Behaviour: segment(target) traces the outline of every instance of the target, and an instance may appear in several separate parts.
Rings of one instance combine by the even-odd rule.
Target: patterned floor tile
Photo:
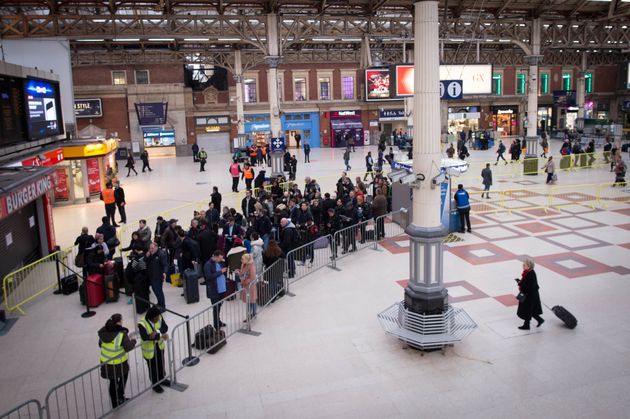
[[[626,216],[630,216],[630,208],[625,208],[621,209],[616,209],[611,211],[614,212],[626,215]]]
[[[611,243],[609,243],[596,239],[589,235],[580,234],[575,232],[570,232],[566,233],[560,233],[541,236],[540,239],[559,246],[571,251],[588,249],[607,246]]]
[[[504,295],[493,297],[493,298],[502,304],[507,307],[517,306],[518,305],[518,301],[515,296],[516,295],[510,294],[506,294]]]
[[[410,252],[409,240],[409,236],[405,234],[391,238],[388,238],[380,241],[379,244],[388,251],[392,254],[402,254]]]
[[[630,269],[618,266],[612,267],[573,252],[568,252],[552,255],[542,256],[535,258],[536,263],[556,273],[568,278],[576,278],[612,272],[618,273],[622,275],[626,275],[630,273]]]
[[[515,259],[515,255],[491,243],[482,243],[478,244],[474,244],[448,248],[448,251],[462,259],[473,265],[480,265],[499,262],[508,261]],[[479,253],[480,250],[485,250],[486,252]]]
[[[577,216],[572,216],[568,217],[559,217],[547,221],[552,224],[569,229],[573,230],[605,226],[605,224],[600,223],[593,220],[587,219]]]
[[[515,224],[515,226],[533,234],[544,233],[557,230],[557,228],[548,225],[540,222],[530,222],[528,223]]]
[[[630,223],[626,224],[618,225],[616,227],[627,230],[630,230]]]
[[[535,208],[531,209],[527,209],[522,211],[524,212],[535,217],[548,217],[555,216],[560,214],[560,212],[549,209],[541,208]]]
[[[518,237],[522,237],[526,236],[526,234],[516,231],[501,225],[497,226],[486,226],[474,229],[472,233],[486,240],[490,241],[506,239],[510,239]]]
[[[456,303],[486,298],[489,296],[476,287],[466,281],[459,281],[455,282],[444,283],[449,293],[449,303]],[[409,282],[408,278],[403,280],[394,281],[403,288],[406,288]]]

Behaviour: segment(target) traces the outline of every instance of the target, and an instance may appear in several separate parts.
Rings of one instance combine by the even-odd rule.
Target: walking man
[[[483,198],[485,193],[487,199],[490,199],[489,193],[490,187],[492,184],[492,172],[490,168],[490,164],[488,163],[487,163],[485,168],[481,171],[482,182],[484,186],[484,189],[481,195],[482,199]]]
[[[112,188],[112,182],[107,182],[105,190],[102,191],[100,195],[100,199],[104,202],[105,206],[106,217],[109,219],[112,226],[117,227],[118,225],[115,220],[116,204],[115,194]]]
[[[371,175],[373,181],[374,179],[374,175],[373,168],[374,162],[370,151],[369,150],[365,158],[366,170],[366,172],[363,179],[365,182],[367,179],[368,175]]]
[[[203,147],[202,147],[198,154],[198,159],[200,163],[200,172],[205,172],[205,166],[207,159],[207,153],[204,149]]]
[[[198,162],[199,147],[196,142],[192,145],[193,160],[194,162]]]
[[[508,164],[506,160],[503,155],[505,153],[506,149],[505,145],[503,144],[502,140],[500,140],[497,151],[498,156],[496,161],[495,164],[496,165],[498,164],[499,160],[499,159],[503,159],[506,165]]]
[[[227,272],[227,268],[223,266],[224,260],[223,252],[220,250],[215,250],[212,255],[209,261],[206,262],[203,267],[203,273],[206,283],[206,296],[210,299],[213,306],[213,323],[215,331],[219,331],[220,327],[224,327],[227,325],[220,320],[220,312],[222,303],[220,303],[223,299],[227,290],[225,273]]]
[[[346,168],[346,172],[347,171],[351,170],[351,166],[349,165],[350,155],[350,146],[348,146],[345,151],[343,157]]]
[[[122,188],[120,183],[118,182],[114,191],[115,201],[117,208],[121,218],[120,223],[126,224],[126,214],[125,207],[126,205],[124,189]]]
[[[296,133],[294,137],[296,142],[296,145],[298,149],[300,148],[301,136],[300,132]]]
[[[147,363],[150,378],[153,385],[153,390],[157,393],[163,393],[162,385],[169,387],[171,382],[165,378],[164,357],[164,350],[166,346],[166,340],[168,340],[168,327],[157,307],[153,306],[146,313],[145,317],[138,324],[138,331],[140,335],[141,341],[142,354]]]
[[[150,171],[148,172],[152,171],[149,164],[149,155],[146,149],[144,149],[140,156],[141,159],[143,163],[142,172],[144,173],[147,168]]]
[[[467,230],[470,234],[471,230],[470,217],[470,209],[469,194],[464,188],[462,184],[458,184],[458,189],[454,196],[460,220],[460,233],[465,233],[465,225],[467,226]]]
[[[305,142],[304,147],[305,159],[305,163],[310,163],[310,144],[307,142]]]

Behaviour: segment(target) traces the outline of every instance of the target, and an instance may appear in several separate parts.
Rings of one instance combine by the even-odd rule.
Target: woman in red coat
[[[540,316],[542,313],[542,308],[536,274],[534,270],[535,265],[534,261],[530,259],[526,259],[523,263],[523,271],[521,279],[517,281],[520,292],[524,297],[519,303],[517,313],[518,317],[524,320],[524,324],[518,328],[522,330],[530,330],[530,321],[532,317],[536,319],[538,323],[536,327],[540,327],[544,323],[544,319]]]

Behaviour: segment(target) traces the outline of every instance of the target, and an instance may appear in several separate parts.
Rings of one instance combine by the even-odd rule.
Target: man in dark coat
[[[142,172],[144,173],[147,168],[150,171],[152,171],[149,164],[149,155],[146,149],[144,149],[140,156],[141,159],[143,163]]]
[[[218,236],[205,220],[202,220],[200,223],[201,230],[198,237],[200,252],[199,258],[202,266],[209,260],[214,252],[217,248]]]
[[[299,235],[297,230],[295,226],[292,221],[286,218],[282,218],[280,222],[282,229],[282,237],[281,241],[280,246],[283,251],[288,258],[288,262],[289,278],[293,278],[295,274],[295,264],[294,255],[288,253],[299,246]]]
[[[220,320],[220,311],[222,303],[219,303],[225,296],[227,290],[225,274],[226,276],[227,269],[224,265],[224,258],[223,254],[220,250],[216,250],[213,254],[209,261],[206,262],[203,267],[203,271],[206,287],[206,296],[210,299],[213,306],[213,322],[214,328],[217,332],[222,327],[227,325]]]
[[[122,188],[120,183],[117,183],[114,192],[115,200],[118,211],[121,217],[120,223],[126,224],[126,206],[125,193],[123,188]]]
[[[116,237],[116,228],[109,223],[109,218],[105,216],[106,217],[102,217],[102,225],[97,228],[96,233],[102,234],[104,242],[106,243],[109,251],[108,258],[110,261],[115,253],[115,249],[117,246],[113,244],[118,241]]]
[[[219,192],[217,187],[215,186],[214,185],[213,190],[213,191],[211,195],[211,202],[214,204],[214,208],[220,211],[221,209],[222,196]]]
[[[136,310],[137,314],[142,314],[148,310],[149,306],[149,289],[150,285],[149,281],[145,254],[142,249],[141,245],[137,244],[129,255],[129,262],[125,271],[125,277],[130,281],[133,286],[133,292],[135,295]]]
[[[154,232],[154,241],[159,244],[161,244],[161,240],[162,236],[168,227],[168,224],[166,220],[164,220],[162,216],[158,216],[157,219],[156,226]]]
[[[249,225],[253,222],[254,218],[253,217],[255,210],[255,205],[257,201],[252,195],[251,189],[246,190],[246,195],[242,200],[241,205],[242,213]]]
[[[163,284],[166,279],[168,268],[168,264],[167,257],[164,251],[158,247],[157,243],[151,243],[148,251],[146,255],[147,272],[148,278],[151,288],[157,299],[157,302],[161,312],[164,312],[165,307],[165,298],[163,290]]]
[[[483,198],[485,193],[487,199],[490,199],[489,193],[490,187],[493,183],[492,176],[492,172],[490,168],[490,164],[488,163],[487,163],[485,168],[481,171],[482,182],[484,186],[484,189],[481,195],[481,198]]]
[[[542,313],[542,308],[536,274],[534,270],[535,264],[532,259],[526,259],[523,263],[523,271],[521,279],[516,279],[518,284],[520,293],[523,297],[519,302],[517,313],[518,317],[524,320],[524,324],[518,328],[522,330],[530,330],[530,321],[532,317],[538,321],[537,327],[539,327],[544,323],[544,319],[540,316]]]

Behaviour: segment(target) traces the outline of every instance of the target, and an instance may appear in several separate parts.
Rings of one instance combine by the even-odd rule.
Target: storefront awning
[[[343,129],[362,129],[363,125],[360,121],[346,120],[331,120],[331,123],[332,129],[338,130]]]
[[[50,190],[54,188],[54,182],[53,175],[54,169],[49,167],[18,167],[14,168],[4,168],[0,169],[0,220],[14,213]]]

